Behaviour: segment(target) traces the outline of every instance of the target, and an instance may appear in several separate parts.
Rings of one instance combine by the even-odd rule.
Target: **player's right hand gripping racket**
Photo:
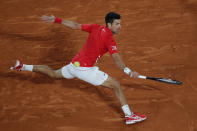
[[[183,83],[179,81],[166,78],[157,78],[149,77],[141,75],[139,75],[138,78],[145,79],[153,80],[166,83],[173,84],[180,85]]]

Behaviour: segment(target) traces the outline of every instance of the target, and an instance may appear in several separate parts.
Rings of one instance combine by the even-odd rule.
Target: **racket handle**
[[[141,75],[139,75],[138,78],[142,79],[146,79],[148,77]]]

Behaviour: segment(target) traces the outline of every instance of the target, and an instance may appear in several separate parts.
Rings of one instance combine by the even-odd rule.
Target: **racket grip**
[[[148,77],[141,75],[139,75],[138,78],[142,79],[146,79]]]

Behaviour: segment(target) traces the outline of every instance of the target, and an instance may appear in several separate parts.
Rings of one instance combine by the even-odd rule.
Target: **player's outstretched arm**
[[[41,19],[46,22],[53,23],[57,23],[62,24],[73,29],[81,29],[81,24],[76,23],[71,21],[62,19],[54,16],[55,15],[48,16],[45,15],[41,16]]]
[[[73,29],[77,29],[81,30],[81,24],[76,23],[68,20],[64,20],[63,19],[62,24]]]
[[[124,70],[124,72],[130,76],[130,77],[137,78],[139,75],[137,72],[133,71],[127,67],[126,66],[122,59],[121,58],[119,54],[120,53],[114,53],[113,55],[112,53],[112,58],[117,66],[118,66],[119,69]]]
[[[113,55],[112,53],[112,58],[119,69],[124,70],[124,69],[126,66],[122,59],[121,58],[119,54],[120,53],[114,53]]]

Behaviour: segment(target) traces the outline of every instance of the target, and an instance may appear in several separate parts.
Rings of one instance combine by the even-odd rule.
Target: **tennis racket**
[[[156,78],[150,77],[139,75],[138,78],[145,79],[147,79],[161,82],[172,84],[180,85],[183,83],[179,81],[166,78]]]

